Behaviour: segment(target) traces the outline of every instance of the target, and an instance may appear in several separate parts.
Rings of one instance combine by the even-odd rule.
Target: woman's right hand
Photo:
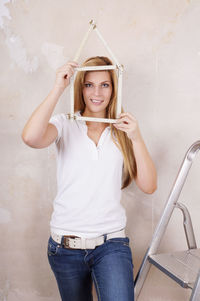
[[[76,68],[78,67],[78,63],[73,61],[68,61],[66,64],[61,67],[57,69],[56,76],[55,85],[54,85],[56,88],[63,89],[63,90],[69,85],[71,76],[74,74],[74,68]]]

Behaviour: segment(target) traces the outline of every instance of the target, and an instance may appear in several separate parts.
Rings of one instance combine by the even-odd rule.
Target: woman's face
[[[101,112],[101,111],[105,112],[105,110],[109,103],[111,97],[112,91],[112,84],[110,74],[108,71],[91,71],[93,72],[88,72],[85,77],[84,85],[83,90],[83,96],[87,109],[91,112]]]

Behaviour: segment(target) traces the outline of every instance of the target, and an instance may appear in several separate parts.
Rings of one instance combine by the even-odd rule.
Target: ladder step
[[[196,279],[200,268],[200,249],[193,249],[189,250],[164,254],[160,254],[150,255],[148,258],[149,262],[155,266],[178,283],[183,287],[186,288],[193,288]]]

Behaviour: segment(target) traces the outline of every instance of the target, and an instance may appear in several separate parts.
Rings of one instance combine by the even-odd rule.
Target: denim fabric
[[[134,291],[133,268],[132,255],[128,237],[122,238],[113,238],[106,241],[106,235],[104,235],[104,243],[94,249],[68,249],[64,248],[50,237],[48,243],[48,260],[56,278],[62,301],[92,301],[92,280],[94,283],[99,301],[134,301]]]

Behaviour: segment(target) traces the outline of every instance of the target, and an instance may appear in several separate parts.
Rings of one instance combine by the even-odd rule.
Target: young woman
[[[98,299],[102,301],[134,301],[134,288],[132,255],[129,240],[125,233],[126,221],[126,215],[125,210],[120,203],[122,189],[126,187],[134,180],[139,188],[146,193],[153,193],[156,188],[156,172],[154,164],[148,152],[140,132],[137,121],[131,113],[122,113],[115,124],[96,122],[87,122],[78,120],[70,121],[65,114],[58,114],[52,117],[51,116],[58,101],[65,88],[69,85],[70,78],[78,64],[71,61],[58,69],[54,86],[48,96],[33,113],[24,128],[22,135],[24,142],[28,145],[35,148],[44,148],[55,142],[57,153],[57,182],[58,188],[56,197],[54,201],[54,208],[50,224],[51,228],[51,235],[48,242],[48,256],[49,262],[56,278],[62,301],[92,301],[92,281],[94,281]],[[114,70],[107,71],[87,71],[78,73],[75,82],[75,111],[77,115],[104,118],[116,119],[117,78]],[[91,57],[84,62],[83,66],[100,65],[111,65],[112,63],[107,57]]]

